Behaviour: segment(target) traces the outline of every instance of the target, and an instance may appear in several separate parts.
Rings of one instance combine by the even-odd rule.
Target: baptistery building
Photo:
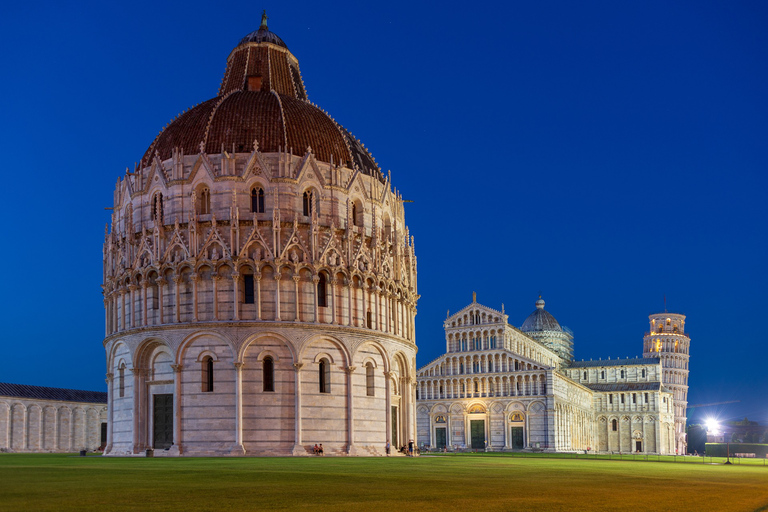
[[[685,426],[689,337],[683,330],[685,316],[663,312],[649,316],[651,327],[644,340],[643,357],[575,361],[573,357],[573,333],[545,309],[545,302],[539,297],[531,314],[517,328],[511,325],[503,307],[497,310],[478,303],[473,296],[473,302],[444,321],[446,353],[417,371],[417,437],[420,445],[432,449],[472,450],[534,450],[564,452],[574,451],[671,454],[686,452]]]
[[[218,94],[179,115],[152,141],[135,169],[117,180],[111,224],[105,232],[103,285],[109,416],[106,451],[108,455],[139,454],[153,448],[155,455],[196,455],[307,454],[321,442],[326,454],[382,454],[388,441],[397,446],[415,437],[415,361],[414,320],[418,295],[414,246],[404,220],[403,201],[364,145],[325,111],[309,101],[298,61],[282,39],[269,30],[265,15],[259,29],[245,36],[229,54]]]

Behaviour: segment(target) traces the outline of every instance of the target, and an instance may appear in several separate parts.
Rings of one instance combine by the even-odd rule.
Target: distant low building
[[[103,447],[106,441],[107,421],[107,392],[102,392],[66,389],[6,383],[0,383],[0,452],[71,452],[83,450],[92,451]]]
[[[684,419],[686,406],[689,338],[683,331],[685,316],[676,314],[664,313],[650,315],[651,332],[646,334],[643,358],[573,362],[573,334],[544,309],[545,302],[539,298],[535,308],[519,329],[511,326],[506,313],[478,304],[474,298],[472,303],[445,320],[446,353],[417,371],[417,431],[419,444],[435,448],[568,451],[592,450],[600,452],[685,453]]]

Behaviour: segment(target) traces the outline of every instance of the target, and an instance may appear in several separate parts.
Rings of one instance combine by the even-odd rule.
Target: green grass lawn
[[[465,454],[434,457],[350,458],[106,458],[93,456],[2,454],[0,458],[0,510],[59,511],[111,511],[200,510],[223,511],[270,510],[395,510],[444,511],[448,510],[591,511],[768,511],[768,467],[617,461],[555,458],[530,458]]]

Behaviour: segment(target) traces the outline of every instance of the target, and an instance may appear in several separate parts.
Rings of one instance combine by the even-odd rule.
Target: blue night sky
[[[300,62],[309,97],[363,141],[408,200],[406,213],[419,260],[418,364],[425,364],[445,351],[442,319],[471,302],[473,290],[481,303],[499,309],[503,303],[513,325],[521,326],[541,291],[549,312],[575,332],[576,359],[640,356],[649,313],[668,310],[685,314],[692,341],[689,404],[739,400],[739,404],[701,409],[725,418],[738,416],[768,422],[766,359],[768,295],[768,93],[768,4],[761,2],[528,2],[480,3],[362,2],[192,2],[11,2],[0,18],[3,198],[0,215],[5,221],[2,250],[1,339],[0,381],[99,390],[106,389],[101,285],[103,233],[116,179],[137,161],[162,127],[180,112],[216,94],[228,54],[244,35],[258,27],[262,8],[268,9],[270,29],[282,37]]]

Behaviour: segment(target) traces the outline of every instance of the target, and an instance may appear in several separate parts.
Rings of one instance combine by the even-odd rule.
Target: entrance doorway
[[[173,443],[173,394],[157,394],[153,396],[153,448],[158,449],[167,449],[171,447]]]
[[[524,437],[523,433],[524,429],[523,427],[511,427],[511,433],[512,449],[520,450],[524,448]]]
[[[470,420],[471,444],[471,449],[485,449],[485,420]]]
[[[391,410],[391,430],[392,428],[391,437],[391,444],[396,448],[394,449],[399,449],[398,438],[398,424],[397,420],[398,418],[397,407],[392,405]]]
[[[439,427],[435,429],[435,448],[442,449],[446,447],[447,435],[447,429],[444,427]]]
[[[635,440],[635,451],[638,452],[642,452],[642,441],[637,440],[636,442]]]

